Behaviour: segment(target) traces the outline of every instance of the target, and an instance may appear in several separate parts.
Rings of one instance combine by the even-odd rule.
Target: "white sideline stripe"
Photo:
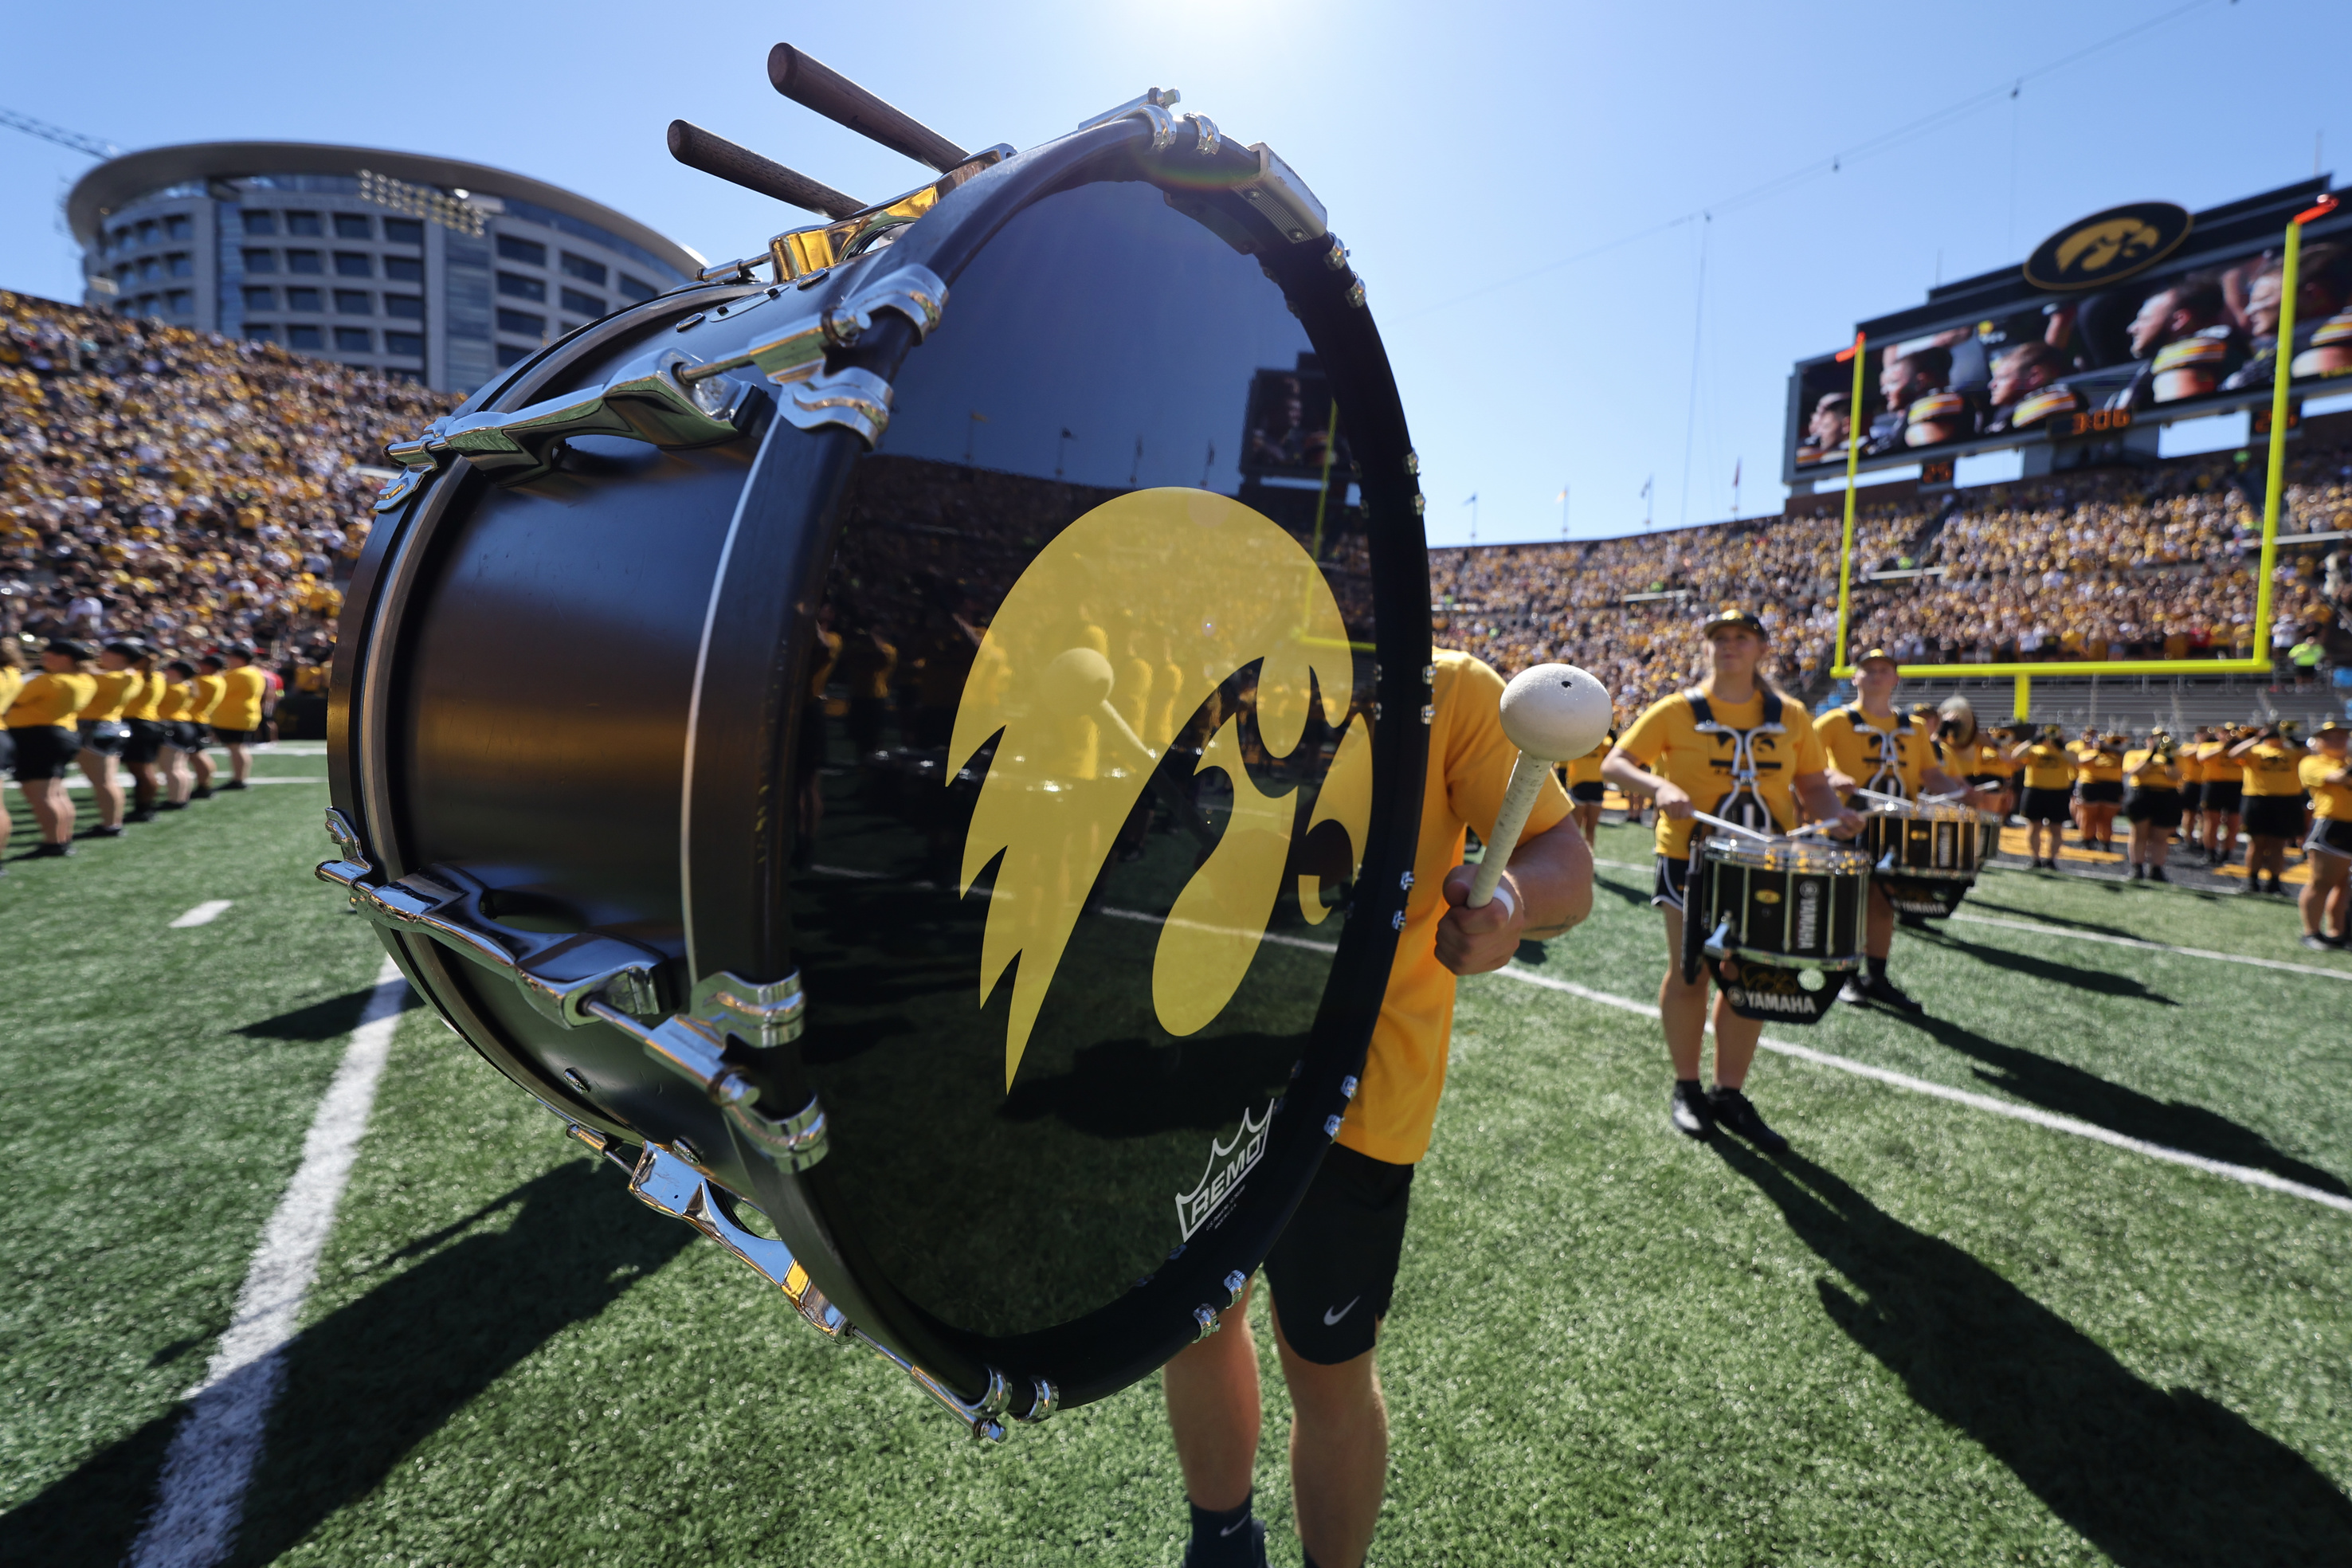
[[[2143,940],[1999,918],[1956,912],[1948,920],[2001,927],[2032,933],[2235,963],[2352,982],[2352,972],[2288,962],[2149,942]],[[1595,866],[1638,872],[1652,871],[1651,867],[1596,858]]]
[[[354,1161],[399,1016],[406,982],[387,958],[306,1137],[301,1162],[264,1229],[227,1327],[213,1353],[204,1380],[184,1396],[192,1407],[167,1448],[152,1513],[126,1559],[129,1568],[209,1568],[227,1556],[234,1545],[245,1493],[261,1452],[268,1415],[284,1379],[284,1357]]]
[[[168,929],[187,929],[207,925],[232,906],[233,900],[215,900],[201,902],[169,922]]]
[[[2215,1160],[2122,1134],[2079,1120],[1949,1087],[1766,1036],[1758,1042],[1767,1050],[1899,1088],[2256,1186],[2299,1197],[2352,1214],[2352,1200],[2257,1169]],[[1492,973],[1529,984],[1655,1019],[1660,1016],[1658,1007],[1511,966]]]
[[[247,783],[254,786],[285,784],[325,784],[330,782],[324,774],[315,777],[272,776],[256,776],[248,778]],[[68,790],[78,793],[87,793],[92,787],[86,778],[77,776],[68,781]]]

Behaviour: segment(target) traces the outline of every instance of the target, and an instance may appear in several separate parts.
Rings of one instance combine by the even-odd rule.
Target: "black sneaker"
[[[203,800],[212,798],[214,792],[210,786],[203,786],[191,790],[190,800]]]
[[[242,791],[248,787],[245,781],[233,780],[217,787],[224,791]]]
[[[142,807],[133,810],[126,815],[124,821],[129,824],[142,824],[154,821],[157,807]]]
[[[1859,978],[1864,999],[1914,1016],[1926,1014],[1925,1006],[1889,980],[1865,975]],[[1853,988],[1855,981],[1848,981],[1849,993]]]
[[[122,837],[123,829],[121,826],[92,826],[85,832],[84,837],[91,838],[108,838]]]
[[[2133,864],[2131,870],[2131,879],[2135,881],[2146,880],[2147,873],[2147,868],[2141,864]]]
[[[1711,1139],[1715,1132],[1715,1119],[1706,1095],[1676,1082],[1670,1098],[1670,1121],[1676,1131],[1694,1140],[1704,1141]]]
[[[2306,949],[2316,951],[2338,951],[2342,944],[2321,934],[2308,932],[2300,937],[2301,945]]]
[[[1249,1538],[1250,1554],[1247,1560],[1255,1568],[1268,1568],[1268,1560],[1265,1548],[1266,1526],[1262,1521],[1251,1519]],[[1181,1562],[1187,1568],[1194,1568],[1195,1560],[1188,1542]]]
[[[1865,1005],[1869,999],[1861,973],[1848,975],[1839,994],[1839,999],[1850,1006]]]
[[[169,801],[159,804],[157,808],[158,812],[168,811],[180,811],[187,808],[187,802],[177,802]]]
[[[1740,1090],[1717,1087],[1708,1094],[1708,1105],[1717,1124],[1727,1130],[1759,1150],[1770,1153],[1786,1152],[1790,1142],[1768,1125]]]
[[[2148,879],[2157,882],[2165,882],[2168,881],[2165,869],[2162,866],[2154,866],[2147,868]]]
[[[76,851],[70,843],[56,842],[44,842],[30,852],[30,858],[68,858],[75,855]]]

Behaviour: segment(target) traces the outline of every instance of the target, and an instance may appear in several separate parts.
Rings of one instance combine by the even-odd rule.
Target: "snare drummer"
[[[1830,784],[1843,797],[1858,788],[1914,801],[1929,793],[1957,797],[1989,810],[1995,796],[1954,779],[1938,763],[1926,730],[1893,707],[1892,699],[1899,677],[1895,659],[1883,648],[1872,648],[1855,661],[1856,700],[1823,714],[1815,723],[1830,762]],[[1847,979],[1841,998],[1850,1004],[1875,1002],[1912,1014],[1924,1014],[1925,1006],[1889,980],[1886,968],[1897,917],[1884,886],[1874,879],[1870,888],[1864,945],[1866,970]]]
[[[1592,896],[1591,855],[1556,783],[1539,794],[1492,903],[1465,908],[1474,868],[1461,864],[1466,827],[1489,836],[1517,754],[1500,727],[1501,677],[1467,653],[1438,649],[1433,665],[1433,715],[1414,872],[1399,943],[1359,1089],[1322,1166],[1265,1266],[1278,1357],[1294,1410],[1290,1454],[1295,1512],[1307,1564],[1357,1568],[1369,1547],[1380,1510],[1387,1462],[1387,1417],[1374,1356],[1400,1262],[1412,1178],[1430,1140],[1448,1055],[1456,976],[1502,969],[1522,940],[1559,936],[1588,915]],[[1257,1352],[1246,1314],[1251,1286],[1222,1317],[1223,1329],[1181,1351],[1163,1370],[1163,1387],[1192,1514],[1189,1568],[1256,1568],[1265,1563],[1264,1526],[1252,1518],[1253,1479],[1261,1426]]]
[[[1696,687],[1654,703],[1612,749],[1602,768],[1603,777],[1632,799],[1652,799],[1657,806],[1654,905],[1664,910],[1668,965],[1660,994],[1661,1019],[1675,1080],[1669,1102],[1670,1123],[1687,1137],[1705,1140],[1720,1125],[1768,1152],[1786,1150],[1788,1141],[1765,1123],[1743,1091],[1762,1023],[1740,1016],[1718,993],[1715,1000],[1716,1088],[1702,1093],[1701,1058],[1709,1010],[1707,970],[1685,983],[1682,967],[1684,905],[1696,809],[1755,826],[1795,827],[1800,815],[1831,821],[1850,835],[1863,821],[1841,803],[1828,783],[1826,756],[1804,706],[1772,685],[1760,668],[1770,644],[1761,620],[1745,610],[1727,608],[1702,622],[1709,668]]]

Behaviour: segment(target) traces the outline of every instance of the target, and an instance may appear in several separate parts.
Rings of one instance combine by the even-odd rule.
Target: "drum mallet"
[[[1501,727],[1518,752],[1488,844],[1466,900],[1468,907],[1478,908],[1489,903],[1540,789],[1557,763],[1587,755],[1606,737],[1612,721],[1612,707],[1606,689],[1592,675],[1573,666],[1553,663],[1528,668],[1508,681],[1500,701]]]

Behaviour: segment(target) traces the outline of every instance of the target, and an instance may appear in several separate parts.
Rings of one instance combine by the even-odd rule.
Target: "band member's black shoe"
[[[1925,1015],[1925,1006],[1890,981],[1858,973],[1848,979],[1841,994],[1841,999],[1853,1005],[1874,1003],[1911,1015]]]
[[[157,808],[158,812],[166,811],[180,811],[187,808],[187,802],[166,801],[159,804]]]
[[[154,820],[157,807],[139,807],[127,814],[124,819],[125,823],[146,823]]]
[[[2147,869],[2144,865],[2135,864],[2132,868],[2131,879],[2135,881],[2146,880]]]
[[[2165,869],[2162,866],[2148,867],[2148,879],[2158,882],[2165,882],[2168,881]]]
[[[68,858],[76,855],[76,850],[69,842],[44,842],[29,853],[29,858]]]
[[[200,786],[191,790],[190,800],[201,800],[212,798],[215,792],[208,786]]]
[[[1768,1125],[1740,1090],[1717,1087],[1708,1094],[1708,1102],[1715,1122],[1761,1151],[1770,1153],[1786,1152],[1790,1142]]]
[[[1266,1527],[1263,1521],[1253,1519],[1247,1521],[1247,1542],[1233,1543],[1245,1555],[1236,1553],[1220,1560],[1249,1563],[1254,1568],[1268,1568],[1268,1559],[1265,1548]],[[1186,1568],[1197,1568],[1198,1560],[1189,1542],[1181,1561]]]
[[[1715,1135],[1715,1118],[1707,1096],[1677,1081],[1670,1098],[1670,1121],[1676,1131],[1692,1139],[1705,1141]]]
[[[242,791],[248,787],[245,781],[233,780],[217,787],[224,791]]]
[[[2306,933],[2300,938],[2302,947],[2315,951],[2339,951],[2343,943],[2318,933]]]

